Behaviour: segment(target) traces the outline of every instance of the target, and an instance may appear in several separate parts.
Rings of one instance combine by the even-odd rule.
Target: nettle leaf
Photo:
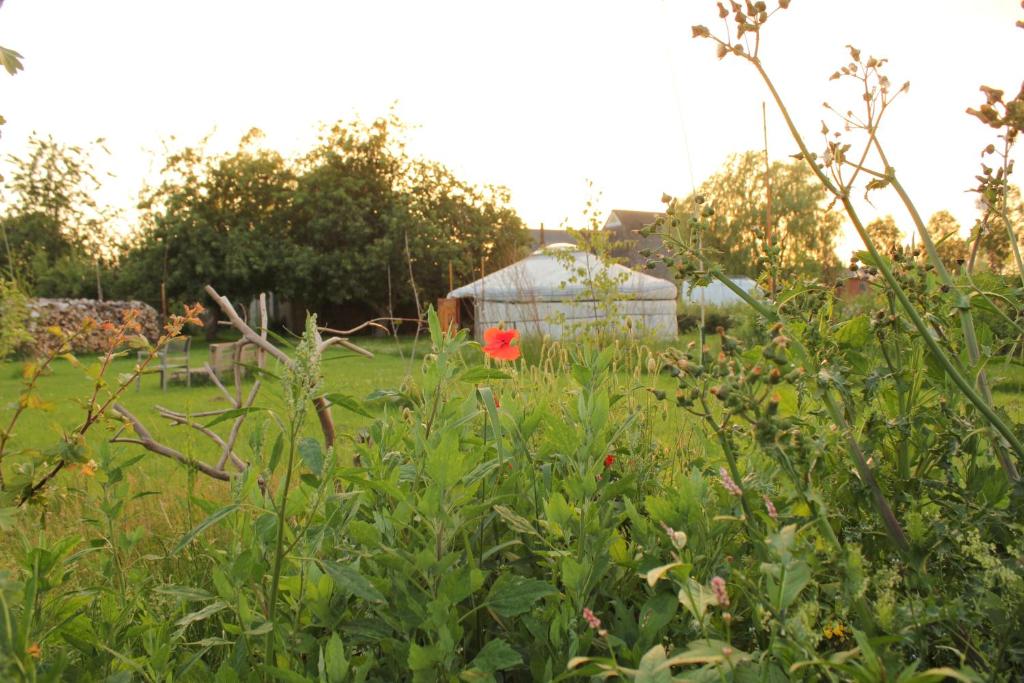
[[[546,596],[558,593],[557,589],[547,582],[507,573],[501,575],[492,586],[487,598],[486,603],[490,609],[501,616],[510,617],[525,613],[530,610],[535,602]]]
[[[370,602],[386,603],[386,598],[369,580],[352,567],[335,562],[326,561],[322,563],[325,570],[334,582],[337,589],[344,593],[349,594]]]

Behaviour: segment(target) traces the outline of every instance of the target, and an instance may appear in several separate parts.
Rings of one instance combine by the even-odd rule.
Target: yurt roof
[[[575,300],[586,297],[587,286],[583,283],[570,281],[575,270],[588,268],[598,274],[605,268],[609,278],[623,281],[617,286],[625,298],[645,300],[675,300],[678,290],[671,282],[632,270],[622,265],[605,263],[592,254],[577,250],[574,244],[555,244],[539,250],[522,260],[450,292],[448,298],[473,298],[491,301],[521,302]],[[556,256],[551,251],[565,252]]]

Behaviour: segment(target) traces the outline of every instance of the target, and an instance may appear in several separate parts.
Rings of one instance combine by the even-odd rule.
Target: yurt
[[[713,280],[707,286],[690,286],[687,282],[682,285],[681,300],[684,304],[714,306],[728,306],[743,303],[742,299],[733,291],[717,280]],[[731,280],[745,292],[757,295],[758,290],[756,281],[745,276],[732,276]]]
[[[481,340],[485,329],[501,325],[516,328],[524,337],[547,335],[554,340],[587,324],[599,324],[607,316],[607,307],[595,301],[588,282],[600,281],[616,283],[619,294],[615,302],[616,314],[629,321],[632,331],[662,339],[673,339],[677,333],[676,306],[678,291],[673,283],[615,264],[608,264],[568,243],[558,243],[533,252],[529,257],[450,292],[448,298],[463,300],[464,320],[471,318],[474,337]]]

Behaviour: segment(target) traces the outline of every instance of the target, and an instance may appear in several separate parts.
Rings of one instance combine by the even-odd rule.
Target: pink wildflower
[[[589,608],[585,607],[583,610],[583,617],[591,629],[600,630],[601,626],[601,621]]]
[[[742,491],[729,474],[724,466],[720,468],[720,476],[722,485],[730,494],[738,497],[742,495]]]
[[[711,581],[711,588],[719,605],[724,607],[728,607],[730,603],[726,587],[726,582],[721,576],[714,576]]]
[[[777,510],[771,500],[767,496],[763,496],[763,498],[769,517],[774,520],[778,518],[778,514]]]

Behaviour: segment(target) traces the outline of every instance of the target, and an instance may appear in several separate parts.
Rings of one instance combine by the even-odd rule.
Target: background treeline
[[[314,147],[296,158],[287,158],[261,144],[262,133],[254,129],[242,138],[234,152],[208,153],[203,142],[168,154],[157,185],[142,187],[137,218],[127,235],[111,229],[123,217],[95,200],[102,181],[92,163],[103,142],[80,148],[33,135],[26,156],[10,158],[0,236],[0,270],[33,296],[134,298],[161,308],[161,285],[165,286],[167,305],[203,299],[202,287],[210,282],[239,302],[267,289],[301,307],[340,321],[350,317],[416,313],[417,293],[423,306],[448,290],[449,262],[459,283],[478,274],[482,261],[488,271],[511,262],[525,251],[530,239],[504,188],[474,186],[459,179],[442,164],[409,156],[403,147],[404,126],[394,117],[371,122],[344,121],[322,128]]]

